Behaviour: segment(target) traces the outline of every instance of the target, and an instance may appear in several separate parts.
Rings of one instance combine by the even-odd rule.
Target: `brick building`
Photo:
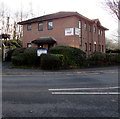
[[[98,19],[94,19],[92,20],[87,18],[80,14],[76,12],[60,12],[52,14],[51,14],[35,18],[20,22],[17,24],[23,25],[23,47],[29,47],[33,46],[36,47],[40,47],[48,49],[53,46],[58,45],[58,46],[62,45],[75,47],[87,52],[89,54],[92,52],[96,51],[105,52],[105,30],[109,30],[107,28],[103,27]]]

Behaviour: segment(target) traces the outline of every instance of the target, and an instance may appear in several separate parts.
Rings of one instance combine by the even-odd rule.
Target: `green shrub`
[[[7,58],[6,56],[5,61],[11,61],[11,58],[13,53],[15,49],[11,50],[10,49],[7,53]]]
[[[64,61],[65,63],[64,59],[65,60],[63,55],[61,54],[52,54],[50,55],[56,56],[60,59],[62,67],[63,65],[64,67]]]
[[[116,56],[116,61],[119,65],[120,63],[120,54],[119,52]]]
[[[29,48],[26,49],[22,48],[17,49],[13,52],[12,59],[12,63],[15,65],[20,65],[18,64],[22,65],[26,65],[33,66],[33,65],[40,66],[40,57],[37,56],[37,49],[33,47]]]
[[[24,53],[21,53],[16,56],[12,56],[12,61],[13,65],[17,66],[26,65],[26,55],[25,57]]]
[[[39,57],[37,55],[37,48],[31,47],[29,48],[27,48],[24,52],[25,57],[26,55],[26,64],[29,65],[39,65],[40,61],[39,63]]]
[[[82,66],[83,65],[86,58],[86,56],[85,52],[84,52],[81,50],[77,48],[65,46],[55,46],[57,47],[52,47],[49,51],[49,53],[54,54],[62,54],[64,57],[64,64],[63,62],[64,66]]]
[[[88,56],[87,60],[87,64],[85,64],[89,67],[93,66],[91,67],[100,66],[106,65],[105,64],[106,58],[106,54],[101,52],[96,52],[92,53],[92,54]]]
[[[119,53],[117,54],[107,54],[99,52],[94,52],[94,53],[90,55],[87,59],[87,62],[88,66],[93,66],[91,67],[98,66],[104,66],[115,65],[119,63],[120,61],[120,54]]]
[[[16,48],[12,54],[11,60],[13,65],[17,66],[20,65],[24,65],[25,63],[25,59],[26,59],[24,54],[25,48],[17,48],[17,50]]]
[[[20,53],[24,53],[24,52],[26,48],[16,48],[13,53],[12,56],[16,56],[20,54]]]
[[[118,54],[106,54],[107,58],[108,59],[106,59],[108,63],[109,61],[109,64],[119,64],[120,62],[120,53],[116,53]]]
[[[57,56],[52,55],[48,54],[43,54],[39,57],[41,57],[41,68],[44,69],[48,70],[53,69],[51,70],[60,69],[61,65],[62,65],[61,62],[60,58]]]
[[[106,54],[101,52],[93,52],[95,53],[91,54],[90,58],[91,56],[91,60],[98,61],[104,61],[106,58]]]

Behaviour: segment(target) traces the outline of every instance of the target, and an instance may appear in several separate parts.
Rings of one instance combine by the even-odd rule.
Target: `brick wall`
[[[73,17],[60,18],[52,20],[53,24],[53,29],[48,31],[47,26],[48,21],[43,21],[43,31],[38,31],[38,23],[32,23],[32,29],[31,31],[27,31],[27,25],[23,25],[23,47],[27,47],[27,43],[29,43],[34,40],[40,37],[48,36],[53,37],[57,40],[57,44],[55,45],[63,45],[75,47],[79,48],[85,51],[86,49],[86,45],[85,45],[87,42],[87,51],[89,54],[95,50],[95,47],[94,42],[96,42],[96,50],[99,51],[99,44],[102,48],[103,46],[103,52],[105,52],[105,33],[103,29],[102,28],[98,28],[96,24],[93,24],[87,21],[88,20],[81,19],[77,17],[73,16]],[[81,21],[82,24],[81,37],[77,36],[78,35],[69,36],[65,36],[65,29],[68,28],[78,28],[79,21]],[[103,31],[103,35],[98,35],[98,29],[101,29]],[[87,30],[84,29],[84,24],[88,25],[87,26]],[[94,26],[96,26],[96,33],[94,33],[93,28],[94,30]],[[89,25],[91,25],[91,33],[89,30]],[[91,52],[90,49],[90,44],[91,46]],[[82,41],[82,45],[81,43]]]

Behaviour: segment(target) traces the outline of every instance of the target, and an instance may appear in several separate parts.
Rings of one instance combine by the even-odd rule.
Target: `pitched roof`
[[[92,23],[95,23],[96,20],[99,20],[97,19],[92,20],[82,15],[77,12],[58,12],[56,13],[50,14],[38,17],[30,19],[20,22],[18,22],[18,24],[23,25],[32,23],[44,21],[56,19],[61,18],[69,17],[73,16],[77,16],[78,17],[86,20]],[[102,27],[106,30],[108,29],[106,28],[101,25],[101,27]]]
[[[110,30],[106,28],[107,27],[102,26],[99,20],[100,19],[92,19],[93,22],[97,24],[97,26],[98,26],[106,30]]]
[[[88,20],[92,22],[92,20],[91,20],[86,17],[83,17],[85,16],[78,14],[80,13],[74,12],[59,12],[51,14],[38,17],[30,19],[20,22],[17,23],[21,25],[22,25],[31,23],[43,21],[50,20],[54,19],[67,17],[76,16],[81,17]]]

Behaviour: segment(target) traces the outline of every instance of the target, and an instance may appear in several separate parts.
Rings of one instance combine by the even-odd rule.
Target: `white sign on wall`
[[[65,36],[69,36],[74,35],[74,28],[66,28],[65,31]]]
[[[79,35],[80,37],[80,28],[75,28],[75,35]]]

